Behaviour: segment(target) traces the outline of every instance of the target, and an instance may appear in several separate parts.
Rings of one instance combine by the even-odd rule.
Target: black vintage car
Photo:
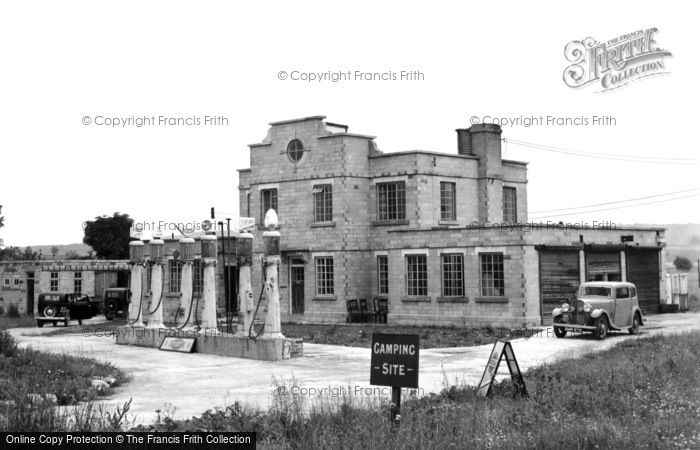
[[[106,320],[112,320],[116,317],[125,317],[127,316],[129,300],[129,288],[109,288],[105,290],[104,301],[104,309]]]
[[[89,296],[72,293],[61,293],[54,292],[50,293],[40,293],[38,303],[38,312],[37,323],[38,327],[42,327],[46,322],[52,322],[55,327],[58,322],[63,322],[65,326],[68,326],[71,320],[78,320],[79,324],[82,324],[82,320],[91,318],[99,313],[99,305],[91,301]]]

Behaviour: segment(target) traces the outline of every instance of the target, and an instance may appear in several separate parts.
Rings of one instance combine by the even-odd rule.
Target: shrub
[[[9,332],[9,331],[4,329],[0,329],[0,355],[3,355],[7,357],[11,357],[15,355],[17,350],[17,344],[13,336]]]
[[[13,303],[9,305],[7,312],[7,317],[10,318],[19,318],[20,314],[17,305]]]

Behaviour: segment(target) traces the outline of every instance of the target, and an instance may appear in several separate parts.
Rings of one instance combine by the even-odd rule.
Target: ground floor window
[[[377,256],[377,271],[378,275],[377,279],[378,283],[378,294],[385,295],[389,293],[388,278],[388,256],[384,255],[379,255],[381,256]]]
[[[481,278],[480,276],[481,291],[481,295],[491,297],[500,297],[504,296],[504,274],[503,253],[484,253],[480,254]]]
[[[428,296],[427,269],[427,255],[406,255],[406,272],[407,294],[409,296]]]
[[[333,261],[333,257],[315,257],[316,279],[316,294],[320,296],[327,295],[334,295],[334,284]]]
[[[463,259],[463,254],[442,254],[442,295],[445,297],[464,297],[464,282]]]
[[[58,272],[51,272],[50,275],[50,292],[58,292],[59,282],[58,276]]]
[[[193,293],[202,295],[203,291],[203,269],[204,267],[201,259],[195,259],[193,263]]]
[[[169,284],[169,293],[175,293],[180,292],[181,266],[180,262],[177,260],[168,260]]]
[[[82,292],[82,272],[75,272],[74,275],[74,293],[80,295]]]

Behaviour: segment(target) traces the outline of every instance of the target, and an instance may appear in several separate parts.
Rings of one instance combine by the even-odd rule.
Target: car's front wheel
[[[113,299],[109,299],[105,304],[105,318],[108,320],[113,320],[115,317],[118,307],[117,301]]]
[[[631,335],[635,335],[639,333],[640,325],[640,319],[639,314],[635,313],[633,320],[632,325],[628,330]]]
[[[37,321],[37,325],[39,328],[43,327],[44,323],[43,321],[39,320]]]
[[[593,332],[594,337],[598,340],[604,340],[607,336],[609,327],[608,323],[607,318],[603,317],[598,317],[595,322],[595,329]]]
[[[554,333],[557,338],[563,338],[566,336],[567,332],[567,330],[563,327],[556,327],[555,325],[554,329]]]

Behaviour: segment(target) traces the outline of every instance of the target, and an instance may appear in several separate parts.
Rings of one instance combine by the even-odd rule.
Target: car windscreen
[[[580,292],[580,296],[595,296],[607,298],[612,298],[611,292],[612,292],[610,287],[600,286],[582,286]]]

